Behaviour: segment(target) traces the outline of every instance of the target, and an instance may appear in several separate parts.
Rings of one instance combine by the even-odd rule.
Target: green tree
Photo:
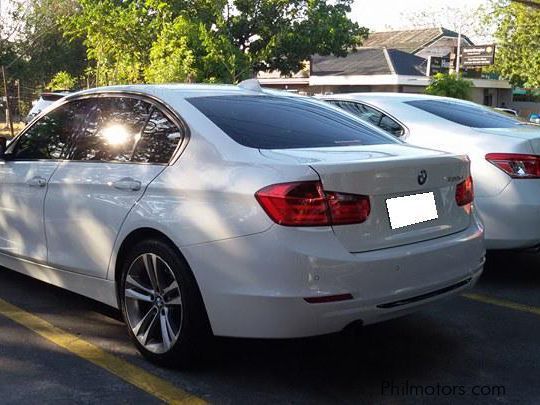
[[[55,91],[60,90],[71,90],[75,87],[77,83],[77,79],[69,73],[65,71],[60,71],[54,76],[47,86],[51,90]]]
[[[540,40],[540,9],[506,0],[492,0],[491,7],[487,19],[494,22],[497,27],[495,34],[497,49],[494,68],[500,73],[502,77],[508,79],[513,85],[527,87],[540,87],[540,53],[538,47]]]
[[[468,100],[469,99],[472,85],[471,81],[458,77],[454,74],[449,74],[437,73],[432,81],[425,91],[426,94],[449,97]]]
[[[44,87],[58,71],[66,71],[75,76],[81,75],[84,70],[86,63],[85,49],[80,40],[70,42],[63,35],[58,24],[58,17],[72,13],[76,5],[72,0],[26,0],[23,7],[11,19],[17,21],[13,24],[17,27],[16,34],[11,41],[11,53],[9,57],[5,57],[3,62],[7,67],[11,79],[19,79],[26,90],[35,86]]]
[[[156,36],[156,28],[159,22],[158,15],[146,5],[144,1],[98,0],[79,0],[77,12],[61,19],[61,25],[68,38],[74,39],[81,38],[86,46],[88,59],[94,61],[89,71],[94,74],[96,85],[106,85],[122,83],[134,83],[141,82],[144,77],[144,70],[149,62],[149,51]]]
[[[171,1],[151,0],[79,0],[78,13],[62,20],[63,27],[70,38],[83,38],[88,50],[88,58],[93,61],[93,71],[100,85],[124,82],[187,80],[235,82],[253,76],[259,71],[279,70],[286,75],[301,69],[305,60],[315,53],[343,56],[361,42],[367,35],[367,30],[352,22],[347,16],[352,0],[175,0]]]
[[[193,45],[198,40],[198,25],[193,24],[183,17],[179,16],[171,23],[164,23],[159,34],[151,47],[149,59],[149,64],[145,71],[145,80],[150,83],[187,82],[192,81],[197,75],[197,70],[195,66],[195,57]]]

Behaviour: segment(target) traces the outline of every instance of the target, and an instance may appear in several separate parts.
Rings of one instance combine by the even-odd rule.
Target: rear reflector
[[[460,183],[456,187],[456,192],[455,196],[456,202],[458,206],[463,206],[472,203],[474,199],[474,192],[473,181],[471,175],[467,179]]]
[[[370,214],[370,202],[367,196],[324,191],[321,181],[307,181],[305,182],[297,182],[277,184],[266,187],[255,193],[255,197],[265,211],[274,222],[286,226],[326,226],[363,223]]]
[[[500,169],[513,178],[532,179],[540,178],[540,156],[536,155],[505,153],[491,153],[486,155],[485,159]]]
[[[345,294],[333,295],[314,297],[310,297],[304,298],[305,301],[312,304],[317,303],[325,303],[342,301],[354,299],[352,295],[348,293]]]

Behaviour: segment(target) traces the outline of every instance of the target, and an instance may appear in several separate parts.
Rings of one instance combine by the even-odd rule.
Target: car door
[[[47,258],[46,242],[43,219],[43,208],[48,182],[59,164],[65,153],[73,132],[73,117],[80,113],[80,105],[75,103],[61,106],[38,120],[11,143],[6,152],[6,158],[0,162],[0,252],[22,257],[42,262]]]
[[[66,161],[61,162],[50,180],[44,209],[49,263],[55,267],[95,277],[105,277],[116,236],[129,211],[142,196],[148,184],[164,169],[184,134],[165,112],[152,103],[133,96],[110,96],[85,99],[91,106],[85,125],[77,135],[70,150]]]

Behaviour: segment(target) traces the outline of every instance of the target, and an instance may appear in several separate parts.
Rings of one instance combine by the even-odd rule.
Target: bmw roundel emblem
[[[420,185],[424,185],[426,182],[428,177],[427,172],[426,170],[421,170],[418,175],[418,179],[417,177],[418,183]]]

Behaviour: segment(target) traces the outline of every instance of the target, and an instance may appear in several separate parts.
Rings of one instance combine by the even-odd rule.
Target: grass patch
[[[5,125],[5,122],[1,122],[3,123],[0,123],[0,136],[5,137],[9,139],[11,136],[9,127]],[[14,132],[15,136],[16,135],[25,127],[25,124],[21,122],[18,122],[13,124]]]

